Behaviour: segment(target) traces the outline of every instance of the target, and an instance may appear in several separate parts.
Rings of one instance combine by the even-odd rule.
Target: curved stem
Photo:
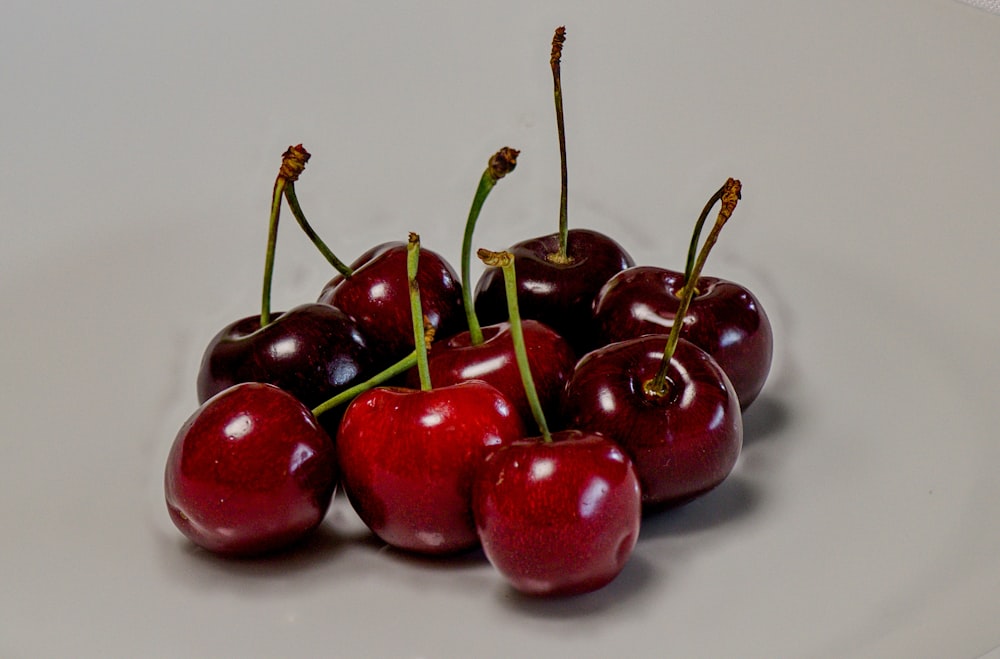
[[[410,232],[407,247],[407,275],[415,346],[416,358],[421,390],[427,391],[432,388],[429,369],[427,346],[431,339],[425,331],[419,285],[417,279],[419,261],[420,243],[419,234]]]
[[[684,274],[684,280],[685,284],[690,281],[696,258],[702,230],[708,215],[716,203],[721,199],[726,187],[725,183],[708,201],[702,211],[696,223],[692,236],[688,251]]]
[[[353,274],[353,270],[336,256],[314,230],[306,218],[299,203],[293,182],[289,181],[285,187],[284,194],[291,210],[301,228],[330,264],[342,275],[347,279]]]
[[[741,182],[730,177],[713,199],[721,200],[721,207],[715,223],[692,268],[681,291],[680,303],[674,318],[657,374],[643,385],[644,392],[648,395],[662,397],[670,394],[670,387],[667,375],[672,358],[677,346],[686,315],[696,291],[696,283],[711,250],[717,240],[722,228],[731,216],[741,196]]]
[[[398,375],[404,373],[415,365],[417,361],[416,350],[404,358],[367,380],[344,390],[312,409],[312,414],[316,417],[332,409],[353,399],[358,395],[381,384]]]
[[[499,180],[516,168],[516,159],[520,152],[509,147],[504,147],[492,156],[481,178],[471,206],[465,227],[461,256],[461,271],[463,303],[472,345],[482,344],[484,340],[480,324],[474,308],[471,289],[471,255],[473,234],[483,205],[490,192]]]
[[[504,278],[510,325],[516,361],[529,405],[544,442],[549,443],[552,439],[537,392],[531,372],[517,300],[516,276],[513,255],[508,252],[492,252],[481,248],[476,254],[486,265],[501,268]]]
[[[550,256],[551,261],[559,263],[565,263],[569,261],[568,252],[568,176],[565,129],[561,83],[561,57],[562,47],[565,41],[565,26],[556,29],[552,42],[550,61],[553,79],[554,97],[561,168],[561,187],[559,221],[559,252]]]

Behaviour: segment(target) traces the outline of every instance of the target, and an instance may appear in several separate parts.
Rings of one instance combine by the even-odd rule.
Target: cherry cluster
[[[565,29],[558,28],[551,55],[562,166],[562,189],[559,232],[516,243],[504,252],[476,251],[487,268],[473,288],[470,276],[474,228],[489,192],[515,168],[519,152],[507,146],[494,154],[480,180],[465,227],[460,276],[441,255],[421,247],[419,236],[376,246],[348,265],[338,259],[309,225],[294,188],[311,155],[300,145],[287,149],[273,191],[260,312],[221,329],[205,349],[196,385],[201,405],[177,433],[165,470],[165,498],[171,519],[185,536],[208,551],[235,556],[275,552],[299,542],[322,523],[338,486],[373,533],[393,548],[430,555],[451,555],[479,548],[516,589],[534,595],[566,595],[600,589],[621,571],[636,544],[643,516],[685,503],[719,485],[733,469],[742,445],[742,413],[760,393],[771,363],[772,335],[766,313],[752,293],[736,283],[701,275],[707,255],[740,199],[741,183],[730,178],[709,200],[697,221],[684,271],[638,266],[619,243],[599,232],[568,228],[565,142],[559,69]],[[337,273],[313,302],[272,314],[270,294],[279,217],[284,204]],[[701,230],[717,204],[721,209],[704,242]]]

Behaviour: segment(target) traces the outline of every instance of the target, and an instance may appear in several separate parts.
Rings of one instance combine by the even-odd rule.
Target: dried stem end
[[[289,182],[293,182],[297,180],[304,169],[306,164],[311,157],[301,143],[294,146],[290,146],[282,156],[282,164],[279,170],[279,176]]]
[[[513,255],[508,251],[494,252],[483,248],[477,249],[477,255],[485,265],[492,267],[498,267],[502,268],[513,262]]]
[[[490,158],[488,166],[492,177],[496,180],[500,180],[515,169],[520,151],[509,147],[503,147]]]

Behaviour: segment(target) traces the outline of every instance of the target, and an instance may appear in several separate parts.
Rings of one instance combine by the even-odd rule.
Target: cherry
[[[181,532],[197,545],[215,553],[235,555],[257,554],[285,548],[306,536],[322,522],[334,492],[336,473],[333,443],[306,406],[290,394],[268,383],[240,383],[207,400],[179,430],[168,457],[165,472],[165,497],[170,517]]]
[[[773,335],[769,319],[757,298],[746,288],[736,283],[714,277],[700,276],[693,283],[695,294],[684,318],[681,336],[707,351],[719,364],[730,378],[744,410],[754,401],[762,389],[769,373],[773,349]],[[667,334],[673,326],[689,275],[671,270],[647,266],[637,266],[617,273],[603,287],[594,301],[594,317],[603,343],[610,343],[647,334]],[[697,223],[689,250],[687,272],[693,268],[701,227],[710,209],[723,193],[722,188],[710,199]],[[712,244],[707,243],[702,251],[706,255]]]
[[[560,64],[562,45],[565,39],[565,28],[561,27],[555,31],[550,62],[553,74],[555,103],[561,162],[561,191],[559,232],[518,242],[506,250],[514,256],[518,273],[517,297],[521,312],[525,318],[536,319],[548,325],[569,341],[579,356],[594,347],[597,341],[590,310],[596,293],[612,275],[633,265],[634,261],[621,245],[609,237],[596,231],[568,228],[568,183],[565,133],[560,76]],[[477,283],[475,295],[475,310],[483,323],[496,323],[507,319],[503,274],[498,269],[487,269]]]
[[[435,345],[429,356],[428,365],[432,381],[439,385],[448,385],[471,379],[482,380],[496,387],[515,407],[526,425],[535,423],[517,366],[510,323],[504,322],[481,328],[472,303],[469,282],[472,236],[484,201],[497,182],[515,168],[518,151],[505,146],[493,156],[483,174],[471,207],[464,234],[461,263],[463,299],[469,329]],[[552,329],[538,321],[530,320],[522,324],[531,367],[542,406],[546,410],[556,414],[561,404],[561,394],[576,362],[573,350],[565,340]],[[407,385],[417,386],[417,372],[411,370]]]
[[[707,352],[680,338],[681,323],[673,324],[669,336],[649,335],[616,343],[592,351],[579,362],[566,390],[566,417],[573,426],[610,436],[631,456],[640,477],[644,507],[648,510],[681,504],[708,491],[722,482],[734,467],[742,446],[742,420],[738,399],[728,376]],[[723,207],[712,233],[716,235],[732,212],[739,197],[740,183],[730,179],[721,198]],[[683,319],[694,295],[694,286],[685,287],[678,314]],[[697,281],[703,259],[694,267],[690,281]]]
[[[503,446],[489,455],[478,472],[473,493],[473,507],[477,530],[486,557],[515,589],[530,595],[549,596],[579,594],[605,586],[621,572],[637,542],[641,516],[640,484],[630,458],[612,441],[597,433],[572,429],[551,433],[536,394],[521,326],[515,291],[514,257],[508,253],[494,253],[480,250],[479,254],[488,264],[502,267],[508,296],[508,306],[518,365],[541,435]]]
[[[178,529],[196,544],[216,553],[231,555],[257,554],[282,549],[304,537],[320,524],[329,506],[335,487],[337,474],[334,443],[316,418],[338,408],[362,392],[393,378],[412,367],[417,360],[414,352],[394,365],[324,401],[311,411],[292,394],[271,384],[246,382],[235,385],[206,400],[177,433],[165,467],[165,496],[169,513]]]
[[[368,374],[372,367],[368,346],[353,320],[340,310],[328,305],[314,303],[300,305],[286,312],[275,314],[271,323],[262,328],[259,316],[252,316],[236,321],[219,332],[211,341],[205,351],[197,382],[199,402],[203,402],[212,396],[240,382],[267,382],[287,390],[308,406],[315,406]]]
[[[409,306],[406,302],[408,288],[405,277],[406,244],[402,242],[387,242],[369,250],[352,264],[353,274],[348,277],[336,277],[325,286],[319,297],[320,302],[336,306],[354,318],[376,352],[376,360],[381,364],[393,361],[414,348],[413,337],[409,330],[411,323]],[[456,272],[442,256],[430,250],[424,250],[417,279],[425,300],[424,312],[429,322],[440,336],[448,336],[460,330],[462,325],[461,287]]]
[[[214,395],[240,382],[267,382],[287,390],[308,406],[313,406],[369,375],[373,368],[369,345],[352,318],[329,305],[315,304],[300,305],[287,312],[272,314],[270,307],[270,293],[282,196],[289,191],[294,192],[294,184],[310,156],[301,145],[291,147],[285,152],[273,193],[260,315],[238,320],[219,331],[204,351],[197,379],[198,400],[201,404]],[[302,217],[300,223],[323,251],[325,247]]]
[[[472,514],[471,502],[474,471],[490,452],[523,436],[523,423],[509,402],[496,388],[482,381],[471,381],[432,389],[424,341],[415,341],[421,389],[382,387],[358,395],[345,410],[335,442],[345,491],[359,517],[378,537],[393,547],[426,554],[450,554],[475,547],[479,542]],[[417,279],[419,256],[419,238],[411,233],[406,272],[410,290],[413,337],[423,337],[421,297]]]

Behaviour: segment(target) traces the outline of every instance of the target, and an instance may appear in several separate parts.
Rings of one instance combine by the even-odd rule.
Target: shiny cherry
[[[220,393],[205,402],[180,429],[171,448],[165,470],[165,498],[170,517],[179,530],[194,543],[210,551],[229,555],[252,555],[283,549],[303,538],[319,526],[327,511],[334,491],[336,471],[333,443],[307,407],[287,392],[268,384],[241,383]]]

